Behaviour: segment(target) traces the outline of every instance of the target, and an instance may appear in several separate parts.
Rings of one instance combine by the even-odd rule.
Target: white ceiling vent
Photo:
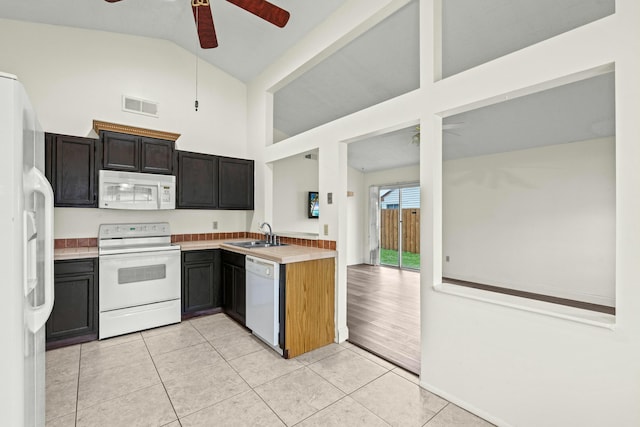
[[[123,95],[122,100],[122,107],[123,111],[134,113],[141,114],[154,117],[158,117],[158,109],[159,105],[158,103],[129,96]]]

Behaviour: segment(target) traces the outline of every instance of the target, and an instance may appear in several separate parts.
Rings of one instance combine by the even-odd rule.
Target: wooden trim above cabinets
[[[118,124],[95,120],[93,120],[93,128],[98,135],[100,131],[110,131],[124,133],[132,135],[156,138],[173,141],[175,142],[181,135],[181,134],[136,127],[126,125]]]

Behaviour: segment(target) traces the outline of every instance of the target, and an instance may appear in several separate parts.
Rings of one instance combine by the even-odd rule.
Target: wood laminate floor
[[[349,341],[411,372],[418,374],[420,365],[420,273],[392,268],[362,264],[348,267],[347,282],[347,323],[349,330]]]

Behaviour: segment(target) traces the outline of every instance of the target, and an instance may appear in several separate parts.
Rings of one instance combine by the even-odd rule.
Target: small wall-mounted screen
[[[308,217],[311,218],[318,218],[319,216],[319,196],[318,192],[310,192],[312,191],[308,192],[308,201],[307,205],[308,209]]]

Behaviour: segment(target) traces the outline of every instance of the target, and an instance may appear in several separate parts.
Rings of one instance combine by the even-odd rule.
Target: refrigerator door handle
[[[30,313],[26,316],[29,329],[34,333],[44,326],[53,308],[54,296],[53,259],[53,233],[54,211],[53,191],[48,181],[41,171],[34,167],[24,176],[25,193],[30,194],[36,192],[41,194],[44,198],[44,256],[44,301],[42,305],[29,308]],[[24,262],[29,262],[26,258]],[[26,276],[23,280],[27,280]]]

